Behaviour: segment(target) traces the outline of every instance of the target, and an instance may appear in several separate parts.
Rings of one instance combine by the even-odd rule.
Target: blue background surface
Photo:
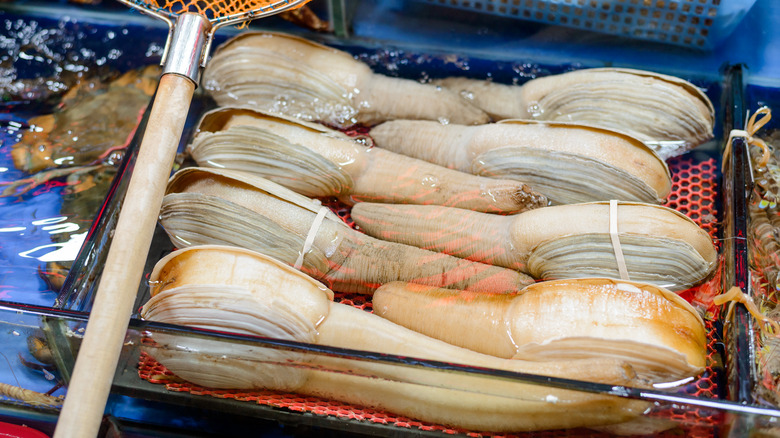
[[[683,76],[699,75],[716,76],[725,63],[744,63],[749,69],[749,82],[767,86],[780,86],[780,0],[757,0],[730,36],[708,51],[673,45],[625,38],[559,26],[554,26],[503,18],[487,14],[470,13],[442,7],[428,6],[415,1],[382,0],[361,2],[353,9],[352,34],[359,39],[376,39],[400,43],[413,47],[451,48],[464,54],[477,53],[485,57],[493,55],[497,59],[531,59],[539,62],[564,59],[587,66],[609,65],[649,69],[659,68],[671,73]]]

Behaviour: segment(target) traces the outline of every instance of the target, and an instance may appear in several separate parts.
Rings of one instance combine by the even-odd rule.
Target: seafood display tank
[[[669,177],[667,188],[649,190],[622,172],[564,175],[550,183],[542,175],[524,188],[523,206],[500,212],[522,215],[546,204],[573,203],[557,187],[580,187],[583,202],[604,200],[600,192],[637,195],[627,204],[657,201],[712,244],[712,264],[703,263],[706,275],[688,280],[688,265],[669,255],[676,274],[662,282],[679,309],[695,309],[693,323],[701,322],[703,367],[660,383],[648,384],[656,374],[680,367],[678,362],[611,369],[616,360],[596,362],[589,372],[569,373],[566,363],[547,376],[534,372],[536,361],[508,360],[469,365],[381,351],[393,342],[388,332],[351,345],[385,308],[374,305],[372,280],[326,279],[333,292],[316,282],[307,283],[327,304],[293,303],[275,337],[246,325],[203,324],[200,329],[165,318],[165,289],[180,278],[166,279],[157,262],[187,246],[233,219],[196,222],[214,207],[187,197],[199,183],[231,179],[229,160],[208,142],[236,119],[324,133],[332,141],[345,139],[377,154],[383,140],[371,121],[349,125],[373,107],[341,108],[325,127],[293,118],[307,115],[293,99],[277,100],[261,111],[244,103],[225,109],[221,99],[233,99],[245,90],[221,92],[232,84],[272,78],[283,62],[270,56],[242,79],[241,63],[214,58],[214,72],[206,72],[191,105],[167,194],[185,195],[181,211],[170,201],[161,211],[107,403],[99,436],[246,436],[405,436],[554,437],[615,436],[771,436],[780,432],[780,368],[777,357],[780,226],[777,203],[780,193],[780,137],[769,116],[780,104],[779,7],[768,1],[530,1],[312,0],[303,12],[260,19],[245,27],[219,30],[211,54],[255,33],[267,41],[285,34],[335,50],[380,77],[409,80],[442,94],[449,76],[520,87],[535,79],[599,68],[652,72],[692,85],[714,108],[712,132],[693,149],[683,142],[649,142],[641,147]],[[25,436],[14,424],[52,434],[65,396],[149,114],[167,34],[164,24],[112,1],[21,1],[0,3],[2,57],[0,155],[0,343],[0,431]],[[369,193],[315,194],[314,186],[360,186],[348,167],[357,159],[340,157],[334,178],[320,176],[309,152],[268,171],[269,184],[251,178],[230,183],[282,199],[290,187],[304,187],[292,202],[316,219],[286,261],[253,260],[252,276],[264,266],[284,267],[286,289],[301,278],[291,265],[317,278],[308,253],[319,229],[334,225],[363,236],[395,213],[353,207],[388,195],[392,181]],[[254,224],[249,206],[233,216],[252,230],[229,229],[234,243],[267,241],[283,255],[289,241],[274,224]],[[333,336],[340,346],[317,344],[327,313],[316,314],[320,305],[367,322]],[[202,365],[217,370],[212,385],[193,383],[178,375],[176,367],[202,378],[177,359],[199,356]],[[270,389],[220,386],[222,379],[239,378],[248,365],[273,381]],[[547,253],[500,269],[521,277],[553,259],[555,247]],[[572,159],[569,151],[554,156],[555,168],[574,174],[592,161]],[[296,305],[316,316],[310,338],[294,338],[300,317]],[[671,251],[664,247],[633,252],[630,238],[622,241],[629,272],[650,251]],[[280,135],[253,133],[274,154],[291,155]],[[438,126],[457,125],[465,110],[432,118]],[[291,94],[322,78],[302,75],[288,86]],[[427,174],[419,185],[431,192],[439,191],[443,181]],[[301,391],[307,374],[321,377],[323,389]],[[518,427],[498,430],[463,425],[502,424],[505,415]],[[238,320],[260,311],[237,299]],[[399,413],[388,408],[399,395],[412,402]],[[588,313],[557,314],[561,327]],[[464,417],[462,425],[426,419],[431,411],[435,418]],[[696,110],[688,107],[682,117],[667,99],[671,118],[684,118]],[[482,153],[478,166],[501,175]],[[341,386],[362,396],[337,400]],[[551,185],[545,197],[534,192],[534,183]],[[537,121],[495,123],[503,127],[546,123]],[[620,245],[605,239],[608,255],[620,252]],[[605,203],[611,225],[619,206]],[[576,217],[551,221],[546,226],[578,222]],[[392,107],[401,89],[386,89]],[[438,414],[433,404],[442,402],[451,413]],[[382,262],[368,262],[369,270],[383,271]],[[719,300],[736,286],[743,293]],[[618,260],[619,279],[629,281]],[[475,93],[461,91],[459,95],[473,101]],[[548,169],[542,159],[530,167]],[[535,102],[528,112],[544,113]],[[185,171],[209,166],[203,174]],[[244,141],[237,130],[230,141]],[[662,115],[645,117],[662,124]],[[420,245],[430,250],[436,238]]]

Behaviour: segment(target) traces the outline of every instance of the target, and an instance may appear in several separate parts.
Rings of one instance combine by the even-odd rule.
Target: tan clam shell
[[[204,114],[196,134],[186,150],[200,166],[231,169],[252,173],[268,179],[309,197],[337,197],[347,204],[369,200],[373,202],[446,205],[478,211],[506,214],[514,213],[547,205],[547,198],[517,180],[487,178],[462,172],[367,145],[360,140],[320,125],[244,107],[222,107]]]
[[[599,425],[625,421],[640,415],[648,403],[602,395],[585,393],[480,376],[388,364],[373,360],[345,360],[338,357],[266,347],[247,341],[232,339],[228,341],[194,335],[178,336],[162,331],[151,334],[156,344],[143,346],[149,353],[177,375],[200,385],[223,388],[276,389],[344,401],[428,421],[478,430],[519,431]],[[501,359],[454,346],[412,331],[354,307],[331,302],[329,292],[310,279],[261,254],[223,246],[203,246],[175,252],[158,263],[153,278],[156,294],[143,308],[144,318],[165,323],[185,323],[193,326],[284,339],[298,339],[296,333],[304,333],[306,343],[488,368],[513,372],[575,378],[618,385],[639,384],[630,366],[613,358],[540,362]]]
[[[710,235],[687,216],[673,209],[659,205],[629,202],[620,202],[617,209],[618,237],[629,275],[630,280],[649,283],[675,291],[681,291],[699,284],[713,272],[717,264],[718,254]],[[616,257],[609,230],[609,202],[597,202],[557,207],[560,214],[570,214],[579,219],[571,221],[566,229],[554,225],[535,229],[544,229],[548,236],[534,241],[532,250],[527,254],[527,269],[535,278],[554,279],[577,278],[604,276],[619,278]],[[541,214],[536,219],[526,216],[529,220],[543,222],[551,218],[550,214]],[[520,236],[520,229],[515,229],[514,236]]]
[[[315,280],[270,257],[241,248],[221,245],[204,245],[177,250],[157,262],[150,277],[151,299],[142,307],[141,314],[144,319],[200,328],[303,342],[316,342],[316,326],[327,316],[333,293]],[[194,337],[184,340],[175,335],[157,334],[153,336],[157,345],[148,350],[160,361],[175,371],[179,377],[210,387],[260,387],[279,390],[295,390],[306,381],[305,371],[277,364],[304,359],[300,353],[241,345]],[[176,345],[187,344],[190,351],[199,352],[211,358],[211,365],[207,367],[193,359],[194,355],[175,353]],[[229,362],[216,360],[220,357],[235,359],[260,355],[266,359],[248,365],[239,361]],[[284,294],[274,293],[283,289]]]
[[[459,346],[499,357],[541,361],[578,359],[588,357],[607,357],[620,358],[632,364],[638,374],[654,381],[675,381],[698,374],[706,365],[706,335],[703,320],[691,305],[671,291],[643,283],[601,278],[586,278],[540,282],[529,286],[516,294],[478,294],[433,288],[397,282],[385,285],[375,293],[373,301],[374,313],[414,330]]]
[[[476,106],[484,109],[495,120],[518,118],[551,121],[564,121],[602,127],[638,138],[656,151],[664,159],[680,154],[713,138],[714,106],[704,92],[690,82],[677,77],[642,70],[621,68],[590,68],[532,79],[521,86],[499,84],[490,82],[463,78],[448,78],[436,82],[444,86],[469,96]]]
[[[513,291],[533,281],[529,276],[512,270],[463,259],[410,246],[375,239],[352,229],[327,208],[316,202],[269,181],[251,174],[226,169],[188,168],[179,171],[170,179],[162,205],[160,221],[176,247],[210,244],[226,244],[245,247],[268,254],[290,265],[300,262],[300,269],[340,292],[371,293],[384,282],[398,280],[465,289],[497,291]],[[316,225],[318,214],[323,214],[321,223]]]
[[[252,105],[263,110],[289,114],[301,119],[321,121],[334,126],[345,127],[358,123],[370,125],[389,119],[405,118],[437,120],[446,119],[456,123],[474,124],[487,122],[488,116],[458,94],[440,87],[411,80],[390,77],[373,73],[367,65],[353,58],[347,53],[290,34],[257,31],[243,33],[227,41],[218,48],[204,71],[203,84],[219,105]]]

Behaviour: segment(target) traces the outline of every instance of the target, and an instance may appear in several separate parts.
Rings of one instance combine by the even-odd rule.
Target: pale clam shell
[[[600,357],[618,358],[629,362],[641,377],[656,382],[673,382],[699,374],[706,364],[706,335],[702,318],[690,304],[671,291],[640,282],[598,278],[585,278],[573,280],[544,281],[528,286],[516,294],[476,294],[397,282],[384,285],[373,295],[374,312],[396,323],[452,344],[499,357],[539,361],[564,360]]]
[[[302,119],[320,121],[335,126],[346,127],[359,123],[370,125],[389,119],[406,118],[450,121],[454,123],[474,124],[488,122],[488,116],[457,93],[440,87],[412,80],[391,77],[373,73],[369,67],[346,53],[296,36],[281,33],[257,31],[243,33],[220,45],[204,71],[203,79],[204,87],[219,105],[250,105],[266,111],[288,114]]]
[[[484,109],[495,120],[518,118],[551,121],[561,121],[596,126],[620,132],[639,139],[655,150],[664,159],[680,154],[713,138],[714,106],[705,93],[692,83],[677,77],[641,70],[621,68],[592,68],[535,78],[519,86],[455,77],[436,81],[441,85],[468,95],[477,106]]]

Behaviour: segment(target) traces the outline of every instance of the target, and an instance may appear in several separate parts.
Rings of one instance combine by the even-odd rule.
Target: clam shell
[[[141,314],[144,319],[213,330],[309,343],[316,341],[316,326],[327,316],[333,293],[316,281],[270,257],[240,248],[216,245],[207,245],[175,251],[157,262],[150,278],[153,296],[142,308]],[[186,341],[175,335],[156,333],[152,336],[156,344],[144,346],[145,350],[180,377],[212,388],[263,388],[291,391],[301,386],[307,379],[306,371],[289,364],[306,361],[303,354],[288,351],[243,344],[234,340],[229,342],[188,335]],[[181,345],[187,345],[183,352]]]
[[[270,254],[291,265],[300,267],[302,271],[342,292],[371,293],[384,282],[398,280],[417,282],[445,287],[503,292],[515,290],[533,281],[530,277],[519,272],[395,243],[378,240],[353,230],[326,207],[260,177],[237,171],[201,168],[188,168],[178,172],[170,179],[161,210],[161,224],[173,242],[179,246],[202,244],[231,244]]]
[[[267,179],[308,197],[319,197],[338,196],[349,191],[354,185],[351,176],[338,165],[310,148],[293,143],[286,138],[261,128],[243,125],[217,132],[200,132],[188,147],[189,154],[202,166],[227,168],[247,172],[260,173]]]
[[[359,123],[370,125],[389,119],[401,118],[447,120],[455,123],[474,124],[488,122],[488,116],[458,94],[440,87],[411,80],[374,74],[368,66],[346,53],[296,36],[270,32],[246,32],[229,40],[218,48],[204,71],[203,80],[205,88],[220,105],[250,105],[263,110],[291,115],[301,119],[321,121],[333,126],[346,127]]]
[[[709,275],[715,264],[707,260],[688,243],[684,241],[656,236],[621,234],[620,239],[621,248],[630,278],[635,281],[651,283],[676,291],[681,291],[698,284]],[[534,278],[555,279],[566,279],[604,276],[619,277],[617,263],[610,235],[604,234],[582,234],[567,236],[543,242],[533,249],[528,259],[527,266],[528,271]]]
[[[552,204],[569,204],[616,199],[660,204],[663,200],[661,195],[644,181],[624,170],[588,156],[557,151],[520,147],[507,146],[483,153],[475,158],[472,172],[477,175],[499,178],[523,180],[546,195]]]
[[[703,319],[690,304],[669,290],[640,282],[598,278],[585,278],[541,282],[528,286],[516,294],[476,294],[397,282],[385,285],[376,292],[373,299],[375,313],[396,323],[452,344],[499,357],[538,361],[567,360],[601,357],[615,358],[629,362],[640,377],[656,382],[672,382],[699,374],[706,364],[706,336]]]
[[[436,81],[441,85],[469,96],[476,105],[486,111],[495,120],[518,118],[548,121],[562,121],[594,126],[625,133],[639,139],[652,148],[664,159],[680,154],[713,138],[714,106],[705,93],[693,84],[680,78],[648,71],[620,68],[595,68],[579,70],[533,79],[520,86],[499,84],[485,81],[454,77]]]

